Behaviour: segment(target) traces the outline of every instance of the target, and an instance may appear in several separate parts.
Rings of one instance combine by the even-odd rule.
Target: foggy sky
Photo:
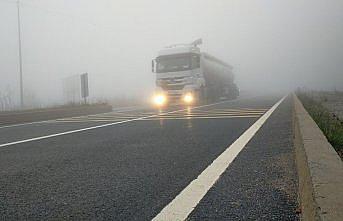
[[[343,0],[286,0],[282,1],[268,0],[253,1],[249,0],[100,0],[21,0],[23,69],[25,92],[34,94],[43,103],[55,103],[61,100],[62,79],[71,75],[89,72],[90,92],[93,99],[108,98],[119,96],[138,96],[147,97],[154,89],[154,75],[151,71],[151,60],[160,48],[175,43],[187,43],[201,37],[203,41],[201,49],[225,61],[233,66],[238,84],[241,89],[278,90],[286,91],[299,87],[322,89],[343,89]],[[18,57],[17,12],[15,0],[0,0],[0,92],[10,87],[17,98],[19,94],[18,81]]]

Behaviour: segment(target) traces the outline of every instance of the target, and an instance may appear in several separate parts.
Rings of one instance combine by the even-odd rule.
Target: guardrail
[[[298,98],[293,93],[294,107],[293,119],[294,127],[294,141],[296,156],[296,161],[299,179],[299,196],[301,207],[301,216],[302,220],[343,220],[343,165],[342,161],[334,149],[314,121],[307,112]]]
[[[5,125],[17,124],[24,123],[49,120],[61,118],[79,116],[86,115],[103,113],[112,111],[112,107],[110,105],[102,104],[97,104],[93,105],[87,105],[67,107],[57,108],[52,108],[22,111],[6,112],[0,113],[0,126]]]

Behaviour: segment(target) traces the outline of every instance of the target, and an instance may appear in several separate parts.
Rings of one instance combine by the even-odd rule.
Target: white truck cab
[[[181,44],[169,46],[159,51],[157,56],[152,63],[152,71],[156,73],[156,94],[154,100],[157,105],[162,105],[166,103],[182,103],[191,104],[200,100],[200,95],[202,88],[205,88],[205,80],[201,68],[201,55],[200,49],[197,45],[202,43],[201,39],[189,44]]]

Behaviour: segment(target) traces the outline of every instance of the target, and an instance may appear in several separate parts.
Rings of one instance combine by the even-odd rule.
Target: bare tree
[[[29,89],[31,88],[26,88],[25,91],[24,97],[25,103],[25,107],[28,108],[40,108],[41,106],[40,102],[33,90]]]
[[[13,100],[14,92],[10,86],[7,86],[6,89],[6,98],[8,110],[12,110],[14,109],[14,105]]]

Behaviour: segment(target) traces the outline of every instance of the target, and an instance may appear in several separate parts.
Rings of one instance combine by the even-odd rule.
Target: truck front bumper
[[[156,106],[178,105],[188,105],[186,106],[192,105],[196,102],[196,98],[194,93],[188,92],[179,91],[181,92],[169,91],[167,91],[169,92],[160,93],[155,95],[154,102]]]

